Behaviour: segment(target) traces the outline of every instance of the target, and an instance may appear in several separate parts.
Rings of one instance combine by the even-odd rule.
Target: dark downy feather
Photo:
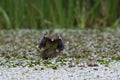
[[[64,49],[64,41],[62,37],[63,36],[57,35],[52,36],[48,35],[47,36],[45,35],[43,36],[39,39],[39,41],[38,48],[42,49],[41,52],[41,57],[44,59],[52,58],[57,56],[60,52],[61,51]]]

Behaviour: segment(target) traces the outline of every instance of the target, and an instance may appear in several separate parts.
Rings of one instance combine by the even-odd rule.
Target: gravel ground
[[[46,30],[0,30],[0,80],[120,80],[120,28],[116,29],[107,29],[103,31],[97,30],[90,30],[92,29],[84,30],[62,30],[58,29],[52,30],[48,30],[49,32],[62,34],[65,40],[65,48],[61,54],[57,57],[53,59],[43,60],[41,59],[39,50],[37,48],[38,40],[39,36],[46,32]],[[95,61],[94,60],[98,63],[98,66],[81,66],[83,67],[77,66],[83,62]]]
[[[48,68],[47,68],[44,70],[39,70],[40,66],[36,66],[32,68],[28,67],[23,67],[25,68],[20,67],[10,68],[0,68],[0,80],[120,80],[120,62],[111,62],[108,67],[103,66],[93,67],[75,67],[69,68],[65,66],[57,69],[57,70],[52,69]]]

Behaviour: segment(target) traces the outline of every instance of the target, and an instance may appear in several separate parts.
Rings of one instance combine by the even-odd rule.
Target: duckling
[[[44,35],[40,37],[38,47],[40,49],[41,55],[42,58],[45,59],[57,57],[64,48],[64,41],[63,37],[59,34],[53,35],[44,34]]]

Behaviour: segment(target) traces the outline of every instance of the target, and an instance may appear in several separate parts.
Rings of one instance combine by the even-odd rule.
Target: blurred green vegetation
[[[111,27],[115,27],[120,25],[120,0],[0,0],[0,29],[9,29],[30,28],[34,28],[38,29],[45,28],[98,28]]]

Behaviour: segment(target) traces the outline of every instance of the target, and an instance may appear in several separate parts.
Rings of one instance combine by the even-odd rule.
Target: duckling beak
[[[53,37],[51,40],[52,41],[54,41]]]

